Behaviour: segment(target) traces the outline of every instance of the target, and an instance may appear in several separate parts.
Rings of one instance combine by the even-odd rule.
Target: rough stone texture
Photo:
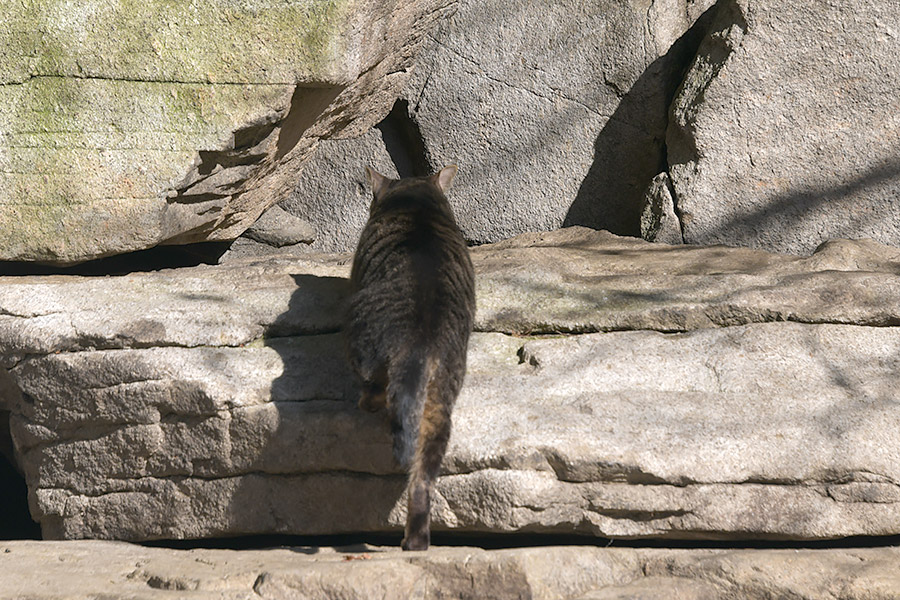
[[[390,598],[475,598],[555,600],[708,600],[714,598],[765,600],[772,598],[866,600],[896,597],[900,584],[896,566],[900,558],[898,548],[830,550],[683,550],[577,547],[528,548],[490,551],[464,547],[434,547],[426,553],[402,553],[398,550],[364,545],[337,548],[293,547],[241,551],[205,549],[171,550],[110,542],[8,542],[0,545],[0,597],[51,600],[77,600],[111,596],[147,600],[174,597],[196,599],[235,599],[312,600]]]
[[[723,243],[807,254],[825,239],[870,237],[897,246],[899,66],[895,48],[900,24],[892,3],[882,0],[859,7],[820,0],[796,6],[738,0],[558,1],[538,11],[527,1],[421,0],[414,2],[215,2],[172,7],[153,2],[125,9],[112,0],[66,3],[26,1],[8,6],[0,32],[0,219],[5,232],[0,259],[64,264],[157,245],[233,239],[275,201],[316,227],[315,250],[350,250],[365,219],[368,197],[361,174],[364,164],[410,176],[457,162],[461,168],[452,200],[467,238],[493,242],[513,234],[579,224],[671,242]],[[422,39],[428,42],[410,79],[408,71]],[[304,170],[320,139],[330,142]],[[670,179],[668,189],[650,183],[657,174]],[[650,218],[640,210],[649,185]],[[656,233],[656,214],[665,228]]]
[[[681,229],[681,222],[675,211],[674,199],[668,173],[660,173],[652,180],[644,197],[641,213],[641,238],[650,241],[672,244],[678,244],[683,243],[683,235]]]
[[[666,332],[774,321],[892,326],[900,323],[900,303],[895,295],[900,273],[900,250],[869,241],[835,240],[822,245],[815,254],[803,258],[749,249],[657,245],[582,228],[570,228],[560,232],[523,235],[472,251],[477,268],[478,310],[476,320],[482,330],[518,334],[537,334],[649,329]]]
[[[315,232],[309,223],[288,213],[276,205],[270,208],[254,223],[244,232],[244,236],[255,241],[279,248],[300,243],[309,244],[315,239]]]
[[[401,88],[418,42],[451,2],[442,0],[407,2],[272,2],[146,3],[123,7],[111,0],[93,0],[75,5],[63,2],[19,2],[5,8],[0,34],[0,223],[4,231],[0,259],[64,264],[165,244],[234,239],[269,206],[286,197],[319,138],[363,132],[386,114]]]
[[[455,428],[435,497],[434,530],[490,533],[537,532],[619,537],[820,539],[900,533],[900,401],[900,251],[871,242],[834,241],[806,259],[739,248],[668,246],[574,227],[556,233],[530,234],[473,250],[479,306],[467,380],[454,414]],[[0,279],[0,351],[7,367],[0,388],[35,516],[47,538],[196,538],[261,533],[311,534],[394,531],[403,525],[403,476],[391,465],[389,429],[383,415],[358,412],[338,333],[349,255],[237,260],[230,264],[97,279],[63,276]]]
[[[606,1],[588,3],[568,0],[549,3],[539,10],[526,0],[461,0],[453,17],[441,23],[418,58],[412,78],[378,134],[334,144],[321,158],[315,157],[284,208],[312,222],[321,234],[314,247],[330,251],[352,250],[368,209],[368,195],[359,188],[363,166],[369,162],[383,165],[388,155],[402,175],[421,175],[455,162],[460,168],[450,199],[464,234],[472,241],[495,241],[526,231],[555,229],[564,223],[588,225],[637,236],[641,199],[652,177],[664,167],[663,147],[669,102],[699,42],[699,33],[685,34],[714,1],[659,0],[645,3]]]
[[[897,208],[900,191],[900,58],[897,51],[900,32],[900,16],[892,2],[870,2],[861,7],[820,0],[796,4],[773,1],[723,0],[715,21],[672,107],[673,118],[667,136],[669,170],[682,216],[685,242],[756,246],[782,252],[807,253],[824,240],[836,237],[871,237],[895,246],[900,238],[900,213]]]
[[[310,164],[284,208],[311,221],[320,233],[317,250],[351,250],[364,220],[368,199],[358,174],[366,163],[384,164],[388,155],[403,175],[421,174],[455,162],[460,168],[452,201],[465,235],[473,241],[496,241],[517,233],[577,224],[668,242],[749,246],[806,255],[828,238],[871,238],[896,246],[900,237],[900,217],[896,208],[899,183],[900,71],[896,50],[900,21],[893,3],[881,0],[861,7],[819,0],[794,6],[776,2],[655,0],[651,2],[554,2],[537,12],[524,0],[512,2],[460,0],[458,13],[434,30],[398,103],[380,129],[362,140],[341,140]],[[641,204],[649,185],[652,210],[649,224]],[[650,181],[658,174],[672,181],[665,190]],[[663,216],[664,229],[658,238],[654,214]]]
[[[372,192],[366,181],[364,166],[371,166],[387,177],[397,178],[398,173],[385,147],[383,131],[373,128],[360,137],[349,140],[325,140],[318,147],[308,166],[300,176],[294,190],[280,206],[288,212],[309,221],[315,230],[315,239],[311,247],[321,250],[334,251],[352,251],[368,218]]]

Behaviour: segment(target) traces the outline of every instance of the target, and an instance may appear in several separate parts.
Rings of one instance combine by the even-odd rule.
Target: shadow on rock
[[[709,231],[688,236],[687,241],[697,243],[739,243],[750,246],[761,246],[781,252],[796,252],[785,246],[803,237],[804,229],[818,228],[818,240],[811,239],[807,250],[813,252],[817,244],[828,240],[839,239],[877,238],[879,224],[891,223],[896,217],[896,206],[891,202],[884,202],[883,198],[900,189],[900,156],[888,158],[861,171],[856,177],[815,184],[798,184],[793,188],[772,196],[765,201],[737,212]],[[836,215],[831,221],[817,224],[825,214]],[[749,231],[756,235],[756,240],[746,239]],[[882,239],[882,243],[892,243]]]
[[[652,62],[624,95],[596,139],[594,146],[594,160],[564,220],[563,226],[581,225],[597,229],[605,229],[619,235],[640,236],[640,215],[643,196],[653,177],[666,169],[667,163],[665,142],[669,108],[677,90],[714,16],[715,9],[711,8],[661,57]]]
[[[371,414],[357,408],[358,387],[345,357],[341,324],[349,282],[343,278],[296,275],[297,286],[288,308],[267,331],[264,346],[283,367],[282,374],[272,382],[269,401],[262,405],[236,409],[230,442],[252,448],[242,453],[255,458],[244,466],[245,472],[231,499],[230,513],[234,522],[245,524],[248,534],[322,535],[389,531],[388,519],[405,487],[405,478],[392,464],[390,430],[383,413]]]

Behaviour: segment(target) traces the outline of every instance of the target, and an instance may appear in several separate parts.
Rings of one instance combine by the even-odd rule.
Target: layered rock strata
[[[900,264],[896,250],[870,242],[834,241],[806,259],[724,247],[668,246],[576,228],[545,234],[530,234],[473,250],[479,307],[466,381],[454,415],[454,430],[434,504],[434,530],[493,533],[536,532],[631,538],[812,539],[900,533],[898,360],[900,356]],[[339,329],[349,256],[323,255],[302,260],[273,258],[106,278],[63,276],[4,278],[0,284],[0,348],[4,359],[3,404],[30,492],[31,510],[47,538],[159,539],[216,537],[266,533],[315,534],[394,531],[403,523],[403,476],[391,465],[389,429],[384,416],[356,410],[354,384],[343,360]]]

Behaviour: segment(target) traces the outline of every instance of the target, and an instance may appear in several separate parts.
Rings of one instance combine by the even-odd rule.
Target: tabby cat
[[[408,471],[408,515],[402,546],[404,550],[426,550],[430,542],[430,511],[432,491],[448,443],[451,427],[451,411],[464,380],[467,348],[475,311],[474,273],[466,244],[456,223],[445,193],[457,171],[457,166],[449,166],[430,176],[392,180],[367,167],[366,174],[374,194],[368,221],[361,234],[351,270],[352,292],[346,329],[349,360],[361,383],[360,408],[374,411],[387,406],[393,434],[393,451],[396,462]]]

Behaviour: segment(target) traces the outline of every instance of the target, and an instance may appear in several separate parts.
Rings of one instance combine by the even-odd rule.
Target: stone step
[[[150,548],[118,542],[72,541],[64,542],[0,542],[0,596],[52,600],[108,597],[112,589],[117,597],[151,600],[176,597],[200,600],[254,598],[281,600],[287,598],[324,599],[417,598],[532,598],[536,600],[607,600],[660,599],[698,600],[738,597],[745,599],[791,598],[814,599],[838,596],[847,600],[894,597],[900,585],[897,567],[900,551],[896,548],[750,550],[615,548],[568,546],[490,550],[467,547],[433,547],[427,552],[402,553],[398,549],[360,545],[336,548],[306,546],[245,550]]]
[[[834,242],[807,259],[729,248],[669,247],[577,228],[527,236],[472,251],[478,274],[479,330],[471,339],[468,377],[454,413],[454,429],[433,509],[435,531],[487,534],[532,532],[622,538],[767,539],[803,540],[900,534],[900,328],[893,327],[900,290],[897,250],[866,242]],[[266,259],[113,278],[62,277],[6,278],[0,286],[0,341],[7,367],[0,388],[35,516],[47,538],[184,539],[275,533],[306,535],[398,531],[404,521],[403,476],[391,463],[389,429],[384,416],[356,410],[354,382],[343,359],[339,328],[346,256],[322,256],[301,260]],[[642,300],[623,309],[634,329],[615,332],[615,299],[628,292]],[[740,305],[745,312],[730,325],[709,315]],[[650,294],[644,278],[669,278],[670,287]],[[549,324],[539,334],[523,335],[535,323]]]

